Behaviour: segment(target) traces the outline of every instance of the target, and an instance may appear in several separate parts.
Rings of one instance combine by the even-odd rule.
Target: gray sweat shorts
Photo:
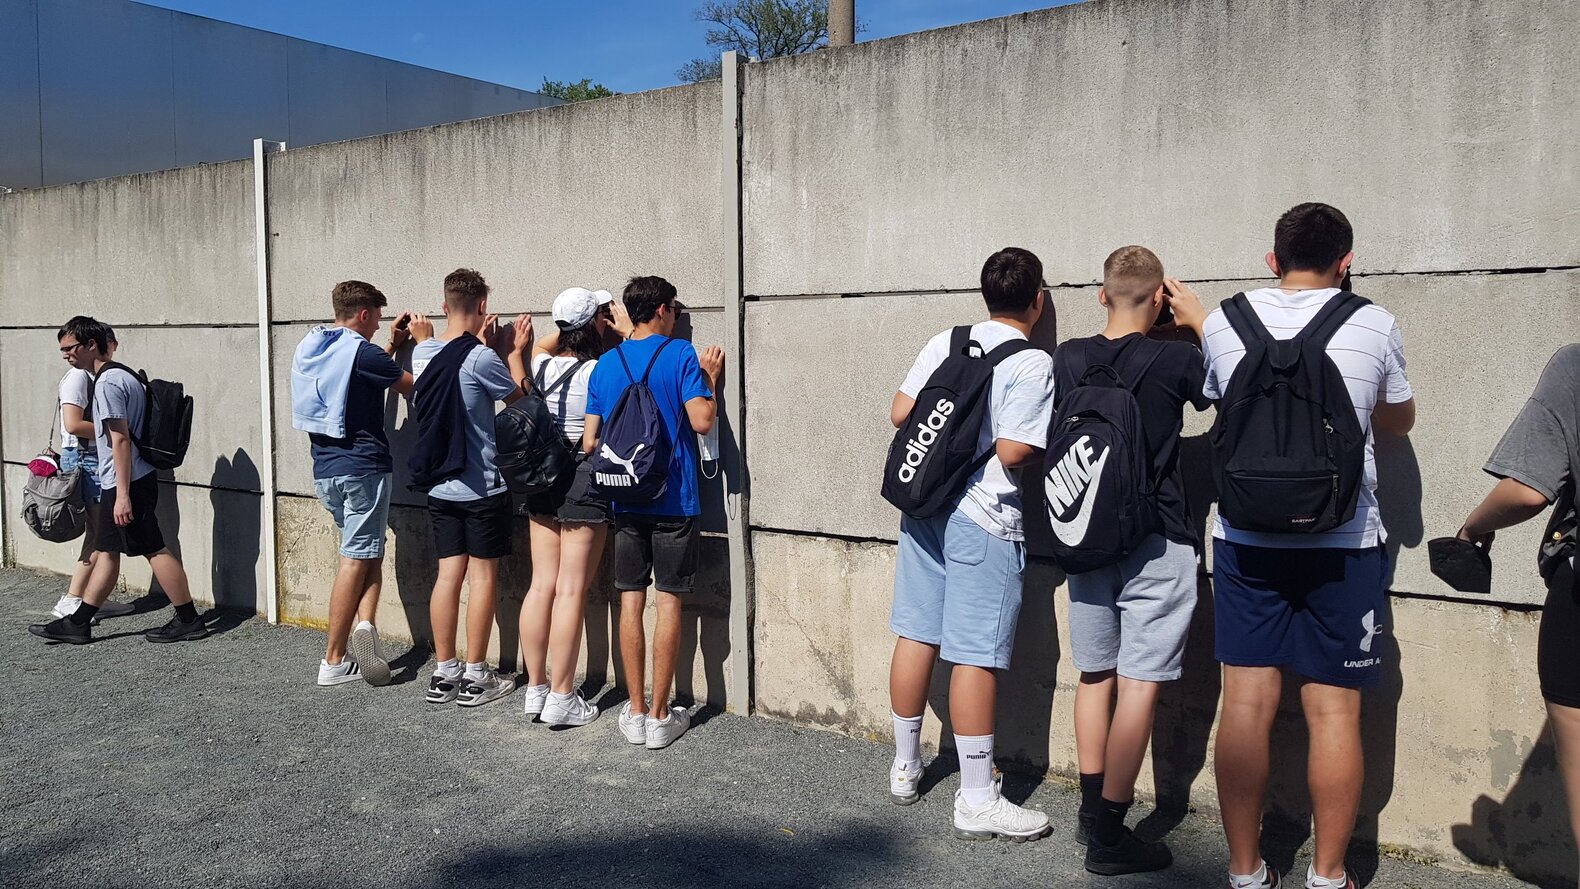
[[[1115,671],[1124,678],[1147,681],[1170,681],[1180,678],[1185,646],[1197,597],[1198,561],[1194,548],[1154,534],[1145,539],[1135,551],[1115,565],[1067,577],[1070,601],[1069,623],[1073,661],[1080,672]]]

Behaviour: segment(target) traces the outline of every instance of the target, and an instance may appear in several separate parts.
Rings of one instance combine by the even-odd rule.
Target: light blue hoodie
[[[312,328],[294,352],[291,376],[294,429],[340,438],[345,436],[345,408],[350,379],[361,344],[367,342],[361,335],[345,327],[320,325]]]

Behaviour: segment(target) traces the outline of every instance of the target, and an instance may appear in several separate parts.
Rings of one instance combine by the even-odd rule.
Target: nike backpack
[[[672,339],[666,339],[655,351],[640,379],[634,376],[620,346],[613,351],[631,382],[622,393],[599,430],[599,444],[591,459],[592,481],[598,493],[612,502],[633,504],[653,502],[667,492],[668,471],[673,445],[663,417],[648,383],[648,377],[659,356]]]
[[[181,465],[189,448],[193,415],[193,399],[185,393],[181,383],[149,378],[145,371],[135,371],[122,364],[112,362],[105,365],[105,370],[113,368],[125,371],[141,383],[145,394],[145,405],[142,433],[136,439],[139,453],[148,464],[158,470],[173,470]]]
[[[586,361],[579,360],[552,384],[544,385],[549,362],[543,362],[529,392],[496,415],[495,430],[497,454],[496,465],[510,491],[517,494],[535,494],[550,490],[574,462],[574,456],[561,428],[546,400],[557,391],[564,400],[570,382]]]
[[[1124,348],[1114,366],[1088,363],[1086,343],[1070,343],[1057,349],[1054,361],[1066,371],[1061,378],[1075,381],[1072,388],[1061,397],[1050,430],[1044,464],[1046,505],[1054,535],[1053,555],[1067,574],[1078,574],[1118,563],[1161,527],[1156,504],[1155,485],[1136,390],[1166,346],[1160,342],[1142,338]]]
[[[1223,303],[1224,314],[1247,350],[1229,379],[1210,434],[1220,515],[1238,530],[1281,533],[1323,533],[1353,519],[1364,470],[1366,435],[1359,422],[1341,372],[1326,352],[1328,342],[1346,320],[1370,301],[1342,290],[1291,340],[1274,340],[1243,293]]]
[[[1010,340],[987,352],[971,338],[971,326],[953,328],[948,355],[916,397],[911,413],[894,435],[884,471],[882,494],[886,500],[912,518],[925,519],[953,506],[974,474],[994,455],[993,446],[979,453],[978,444],[989,405],[994,368],[1009,356],[1035,347],[1023,339]]]

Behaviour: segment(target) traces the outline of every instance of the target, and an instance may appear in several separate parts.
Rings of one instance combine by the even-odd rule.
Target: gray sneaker
[[[363,678],[370,686],[384,686],[390,683],[392,676],[388,661],[383,657],[376,629],[371,623],[362,622],[354,629],[350,636],[348,647],[351,655],[360,666]]]
[[[501,678],[495,669],[487,668],[481,676],[463,676],[460,690],[455,701],[462,707],[471,707],[480,706],[507,696],[515,690],[515,680]]]
[[[689,729],[691,718],[689,712],[683,707],[672,706],[667,717],[663,720],[658,720],[649,715],[646,719],[646,730],[645,747],[651,751],[667,747],[684,734]]]

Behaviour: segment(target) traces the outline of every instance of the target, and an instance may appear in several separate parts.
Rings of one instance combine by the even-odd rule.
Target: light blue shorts
[[[77,448],[63,448],[59,454],[59,466],[62,471],[81,470],[80,490],[86,503],[98,503],[101,497],[101,490],[99,476],[99,468],[96,451]]]
[[[1025,561],[1024,544],[995,537],[958,510],[921,520],[903,517],[898,548],[894,599],[890,627],[900,637],[940,647],[940,656],[948,662],[1001,670],[1009,665],[1022,597],[1022,575]]]
[[[384,473],[364,476],[341,476],[315,480],[315,491],[322,504],[329,510],[342,533],[341,556],[362,560],[380,559],[384,556],[385,542],[392,488],[391,475]]]

